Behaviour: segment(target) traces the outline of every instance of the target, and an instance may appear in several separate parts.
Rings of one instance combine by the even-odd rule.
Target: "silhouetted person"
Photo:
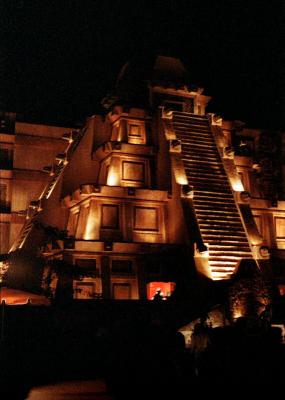
[[[209,329],[201,323],[196,323],[191,337],[191,348],[193,356],[194,355],[196,376],[204,375],[206,368],[207,361],[209,349],[211,343],[209,335]]]
[[[162,301],[163,299],[163,295],[162,297],[161,291],[159,288],[156,292],[156,294],[154,296],[153,300],[156,301]]]
[[[261,324],[262,328],[266,331],[267,331],[270,329],[271,325],[272,313],[271,304],[267,304],[269,305],[266,305],[264,310],[260,313],[259,317]]]

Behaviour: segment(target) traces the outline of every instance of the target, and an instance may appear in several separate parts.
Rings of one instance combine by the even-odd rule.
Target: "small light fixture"
[[[198,246],[198,250],[200,254],[206,255],[208,252],[208,247],[206,245],[202,244]]]
[[[249,202],[251,198],[251,196],[249,192],[247,191],[243,191],[241,192],[240,193],[240,200],[243,202]]]
[[[253,163],[252,168],[253,170],[259,173],[261,170],[261,166],[258,162],[254,162],[256,163]]]
[[[101,191],[101,186],[97,185],[93,185],[93,192],[96,193],[100,193]]]
[[[57,155],[56,158],[56,160],[60,163],[58,164],[62,164],[64,165],[68,164],[67,156],[66,153],[61,153]]]
[[[181,141],[177,139],[173,139],[171,140],[170,141],[170,151],[173,152],[181,153],[182,148],[181,145]]]
[[[70,143],[72,143],[78,134],[78,132],[76,131],[70,131],[72,132],[65,133],[63,134],[62,139],[68,141]]]
[[[135,195],[136,193],[136,191],[135,187],[128,187],[128,195]]]
[[[261,246],[259,250],[259,254],[263,257],[268,257],[269,255],[269,250],[267,246]]]
[[[33,200],[35,201],[31,201],[29,205],[29,208],[35,210],[40,211],[42,210],[41,205],[41,201],[39,200]]]
[[[113,242],[109,241],[105,241],[104,244],[104,250],[107,251],[112,251],[113,249]]]
[[[191,186],[187,184],[186,185],[182,185],[182,195],[189,198],[193,198],[193,186]]]
[[[55,169],[54,165],[48,165],[50,166],[46,166],[42,168],[42,171],[47,173],[51,176],[54,176],[55,174]]]
[[[233,158],[234,156],[234,148],[231,146],[226,146],[225,148],[224,146],[223,153],[224,157],[229,158]]]

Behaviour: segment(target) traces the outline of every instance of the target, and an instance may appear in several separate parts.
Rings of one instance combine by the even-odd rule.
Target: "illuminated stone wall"
[[[284,228],[285,208],[285,199],[284,186],[285,182],[284,165],[284,148],[285,134],[278,132],[263,131],[262,129],[247,129],[242,123],[224,121],[223,126],[223,131],[229,142],[229,146],[233,146],[235,152],[234,161],[242,183],[246,191],[250,193],[250,204],[254,217],[256,223],[260,233],[265,239],[268,245],[273,251],[285,249],[285,232]],[[279,251],[278,255],[283,255]]]
[[[4,151],[1,156],[0,169],[1,203],[0,217],[1,241],[1,253],[7,252],[16,238],[26,220],[25,216],[30,201],[37,199],[47,182],[47,175],[42,170],[43,167],[52,163],[56,155],[64,150],[64,144],[60,137],[66,132],[67,128],[22,122],[15,121],[16,115],[9,115],[8,119],[13,130],[6,129],[4,125],[0,131],[0,151]]]

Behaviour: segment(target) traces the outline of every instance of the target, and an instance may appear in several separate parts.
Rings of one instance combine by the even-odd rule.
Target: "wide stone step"
[[[208,238],[208,240],[209,248],[218,246],[219,245],[226,248],[227,247],[237,247],[241,248],[247,246],[248,244],[247,238],[246,237],[242,238],[222,238],[222,237],[218,239],[216,238]]]
[[[226,178],[222,176],[218,176],[206,174],[202,174],[202,172],[198,177],[198,174],[194,174],[189,171],[189,168],[188,171],[185,167],[186,173],[189,172],[187,175],[191,181],[199,183],[200,182],[202,183],[207,182],[217,184],[224,184]]]
[[[206,163],[208,164],[199,163],[199,164],[195,162],[189,158],[185,159],[187,158],[182,159],[185,167],[189,168],[190,171],[197,172],[197,173],[202,172],[215,175],[219,173],[225,173],[225,170],[221,162],[216,164],[211,163],[213,164]]]
[[[195,182],[194,191],[196,190],[197,191],[211,190],[212,192],[217,191],[217,192],[221,191],[224,193],[231,193],[231,189],[230,189],[229,185],[224,184],[223,186],[221,185],[215,185],[212,183],[204,184],[201,182]],[[188,177],[188,178],[191,184],[191,177]]]
[[[210,184],[211,185],[217,186],[216,185],[220,186],[220,191],[223,191],[223,188],[230,190],[230,185],[228,181],[224,179],[217,177],[219,176],[215,177],[212,176],[210,177],[206,175],[205,176],[201,173],[200,177],[191,173],[190,170],[185,168],[187,177],[189,180],[193,182],[196,188],[203,188],[208,189],[206,188],[211,188]]]
[[[211,274],[214,280],[221,279],[226,280],[230,279],[232,274],[235,272],[236,266],[233,266],[225,268],[213,267],[211,269]]]
[[[182,155],[183,159],[186,155],[186,158],[190,156],[192,160],[212,160],[221,163],[221,159],[218,153],[216,153],[212,152],[211,154],[207,152],[202,152],[202,151],[199,153],[190,147],[184,146],[182,143]]]
[[[235,271],[237,264],[233,265],[227,266],[218,266],[215,265],[211,266],[210,264],[211,273],[212,277],[223,275],[224,276],[229,276],[226,278],[222,278],[225,279],[229,279],[231,274],[233,274]]]
[[[230,222],[232,223],[222,221],[213,223],[205,222],[202,220],[200,220],[199,223],[200,228],[203,229],[242,229],[242,230],[244,229],[242,224],[240,223],[242,222]]]
[[[218,152],[212,151],[202,151],[198,149],[195,147],[190,147],[192,146],[186,147],[186,146],[182,144],[182,157],[187,156],[185,157],[190,156],[193,161],[197,159],[210,159],[210,160],[214,159],[216,162],[221,163],[221,160],[219,155]]]
[[[185,170],[189,178],[193,178],[193,180],[198,181],[197,183],[199,183],[200,178],[201,179],[205,180],[206,179],[214,181],[214,180],[225,183],[225,182],[228,183],[227,177],[223,175],[222,171],[220,171],[217,173],[209,173],[208,171],[204,170],[196,171],[198,170],[192,170],[192,168],[188,166],[185,166]]]
[[[204,201],[202,202],[194,198],[193,200],[195,208],[197,211],[205,209],[214,210],[221,211],[219,210],[231,211],[236,212],[237,210],[235,203],[230,204],[222,203],[221,204],[215,203],[205,203]]]
[[[224,268],[214,267],[209,269],[211,269],[211,273],[213,280],[229,280],[236,269],[236,266],[232,266],[230,267]]]
[[[198,188],[202,191],[206,190],[210,190],[214,192],[212,189],[213,186],[218,186],[220,190],[219,191],[223,193],[232,193],[230,185],[228,181],[226,180],[210,179],[203,179],[205,180],[197,178],[197,176],[191,175],[190,169],[186,170],[186,168],[185,167],[187,177],[189,180],[193,180],[194,183],[195,181],[195,188],[198,189]]]
[[[225,245],[220,243],[220,244],[213,245],[215,244],[209,244],[209,251],[214,254],[216,253],[218,254],[223,253],[227,254],[228,253],[234,253],[236,252],[245,253],[249,252],[251,255],[251,252],[248,243],[247,243],[244,245],[237,245],[227,244]]]
[[[202,233],[203,238],[210,237],[237,237],[246,238],[245,232],[242,230],[231,230],[223,229],[225,230],[219,229],[214,229],[210,230],[204,229],[200,229],[201,235]]]
[[[224,182],[226,179],[227,181],[227,176],[226,176],[221,172],[220,172],[216,174],[210,173],[205,172],[207,171],[193,171],[189,168],[185,168],[186,171],[189,172],[189,176],[192,178],[197,179],[220,180]]]
[[[196,143],[189,140],[183,140],[182,138],[182,148],[186,150],[192,150],[198,151],[205,154],[215,155],[219,155],[217,148],[211,145],[203,143]]]
[[[173,117],[172,121],[175,122],[179,121],[180,122],[187,122],[193,124],[205,124],[209,125],[209,122],[207,118],[198,118],[193,116],[189,116],[174,114]]]
[[[194,199],[195,204],[208,204],[215,205],[213,204],[222,205],[234,205],[236,204],[233,198],[224,198],[214,197],[214,196],[209,198],[201,197],[200,198],[199,193],[198,192]]]
[[[241,223],[240,216],[237,210],[238,209],[230,210],[224,210],[218,209],[212,210],[211,208],[211,214],[204,206],[204,210],[203,208],[195,208],[196,214],[199,220],[205,224],[211,225],[215,223],[219,223],[217,221],[221,221],[226,225],[230,223],[234,224],[238,222]]]
[[[222,245],[225,243],[231,243],[236,246],[240,246],[243,247],[247,245],[248,243],[246,236],[243,234],[234,234],[236,235],[230,234],[218,234],[212,233],[214,234],[208,234],[202,233],[202,236],[204,243],[208,243],[210,245],[214,243],[216,244],[219,243]]]
[[[187,118],[191,118],[201,120],[208,120],[208,119],[207,115],[202,115],[194,113],[192,113],[184,111],[173,111],[173,116],[176,117]]]
[[[205,172],[196,173],[198,171],[192,172],[190,168],[185,168],[187,174],[188,173],[189,178],[193,179],[193,181],[198,181],[198,184],[200,180],[204,182],[205,180],[209,182],[223,183],[226,181],[227,183],[227,177],[226,177],[221,174],[209,174]]]
[[[205,170],[202,170],[198,171],[197,169],[193,170],[192,168],[188,166],[184,166],[185,170],[187,174],[187,177],[191,179],[193,176],[193,180],[198,180],[197,184],[198,182],[199,184],[199,177],[206,179],[210,179],[209,180],[213,178],[215,179],[219,179],[220,178],[223,183],[228,183],[227,177],[224,177],[222,171],[218,171],[217,173],[213,173]],[[210,197],[213,195],[209,194],[205,194],[205,197]],[[200,194],[203,195],[203,193]],[[231,198],[233,197],[232,195]]]
[[[196,211],[197,222],[198,221],[200,229],[204,231],[208,230],[210,233],[210,230],[212,230],[216,231],[220,229],[223,230],[229,230],[233,229],[233,231],[239,229],[243,232],[244,232],[244,229],[242,225],[240,224],[227,224],[211,225],[207,223],[205,225],[204,219],[198,216]],[[233,221],[232,219],[231,222]]]
[[[209,127],[209,121],[205,119],[189,118],[184,118],[176,117],[171,121],[175,124],[184,124],[194,126],[198,126]]]
[[[231,277],[232,273],[220,272],[212,272],[212,276],[213,280],[227,280],[231,279]]]
[[[218,152],[216,151],[208,150],[202,151],[196,147],[192,146],[189,145],[189,146],[182,143],[182,155],[189,155],[194,160],[198,158],[200,159],[202,158],[203,159],[207,158],[214,159],[218,161],[220,161],[220,157]]]
[[[176,135],[176,136],[180,136],[182,139],[188,137],[199,140],[210,141],[211,144],[214,140],[212,133],[209,130],[195,127],[195,129],[193,128],[181,127],[177,126],[173,126],[173,129]]]
[[[202,176],[207,175],[212,177],[221,176],[224,178],[227,178],[224,171],[221,166],[218,168],[214,170],[210,167],[215,166],[219,166],[219,163],[217,159],[216,162],[212,159],[212,160],[207,159],[201,160],[201,158],[198,162],[192,158],[188,158],[186,159],[184,158],[182,159],[184,167],[191,175],[192,173],[196,176],[199,176],[199,174]]]
[[[202,164],[197,165],[193,164],[187,160],[187,161],[188,162],[184,163],[184,167],[191,173],[196,176],[203,175],[203,176],[216,177],[220,177],[225,179],[229,179],[228,178],[224,170],[221,165],[216,168],[209,167],[208,165],[203,168]]]
[[[211,143],[215,143],[215,140],[213,134],[209,128],[200,126],[184,126],[177,124],[173,124],[172,127],[175,133],[180,136],[186,139],[188,138],[195,139],[199,140],[198,139],[202,140],[206,138],[206,137],[211,140]]]
[[[209,127],[205,125],[194,125],[190,124],[174,123],[172,126],[174,130],[177,134],[185,135],[189,135],[195,137],[199,137],[201,133],[201,138],[206,136],[214,140],[214,137]]]
[[[201,175],[202,176],[198,177],[186,172],[187,177],[190,182],[191,182],[195,189],[201,188],[206,186],[210,188],[212,186],[220,186],[221,190],[223,189],[221,188],[225,188],[229,190],[230,188],[229,183],[228,185],[226,181],[221,178],[216,177],[218,178],[209,177]],[[199,200],[203,202],[203,199]]]
[[[213,213],[209,214],[205,214],[205,211],[204,213],[202,209],[201,211],[202,215],[206,215],[208,217],[205,219],[211,221],[212,219],[216,219],[218,218],[214,216]],[[198,199],[199,192],[195,192],[194,190],[194,200],[197,199]],[[237,213],[237,217],[240,219],[239,213],[238,215]]]
[[[244,232],[244,228],[241,226],[225,225],[221,226],[222,225],[217,226],[217,225],[212,226],[206,225],[208,226],[203,225],[199,220],[199,223],[200,229],[202,233],[207,232],[209,232],[213,230],[215,232],[219,231],[221,232],[229,230],[232,232]]]
[[[198,196],[203,189],[202,188],[198,189],[200,188],[194,188],[194,199],[195,199],[197,195],[197,199],[198,197]],[[225,191],[224,189],[223,194],[230,194],[232,193],[228,190],[229,191]],[[212,189],[214,188],[208,188],[211,189],[211,192],[214,193],[216,192]],[[216,193],[219,193],[218,189],[217,188]],[[221,193],[221,190],[220,191]]]
[[[224,263],[228,262],[228,261],[232,263],[238,262],[242,257],[238,256],[239,255],[225,256],[221,257],[210,254],[209,259],[209,260],[211,263],[215,262],[220,263],[218,262]]]
[[[200,224],[201,223],[205,223],[205,219],[207,218],[207,212],[216,217],[216,219],[222,219],[224,214],[225,216],[232,217],[226,219],[229,220],[233,221],[235,220],[230,218],[235,217],[239,217],[239,215],[236,209],[237,208],[218,208],[212,207],[205,205],[204,207],[198,206],[200,207],[196,207],[194,203],[194,206],[197,218]],[[212,225],[206,222],[207,225],[212,226]],[[229,228],[229,225],[225,224],[224,225]]]
[[[214,232],[218,231],[219,230],[223,231],[226,230],[230,232],[232,230],[233,233],[235,231],[240,228],[243,233],[244,231],[243,227],[239,226],[228,225],[220,226],[222,225],[217,226],[213,225],[213,226],[208,225],[206,226],[200,225],[203,224],[203,217],[202,219],[198,217],[197,218],[198,222],[201,229],[201,230],[210,232],[210,230]],[[197,211],[196,214],[197,216]]]
[[[227,267],[232,268],[236,266],[242,259],[252,259],[252,257],[243,258],[241,257],[231,261],[229,260],[224,260],[218,261],[209,259],[209,264],[211,267],[212,268],[219,269],[221,270],[226,268]]]
[[[210,250],[209,251],[209,252],[211,259],[218,258],[216,259],[221,259],[224,257],[233,257],[233,259],[240,259],[249,257],[250,259],[252,256],[252,255],[250,251],[236,252],[225,252],[227,253],[221,252],[214,252]]]
[[[231,260],[213,260],[209,259],[209,265],[213,268],[219,268],[224,269],[225,267],[229,267],[229,268],[233,267],[237,266],[236,265],[240,260],[241,259]]]
[[[215,219],[221,218],[221,216],[230,219],[237,219],[233,217],[237,217],[240,221],[240,216],[236,208],[230,211],[229,210],[215,209],[211,209],[211,217],[215,217]],[[205,208],[207,207],[201,208],[196,208],[195,206],[195,209],[197,216],[201,215],[201,219],[205,220],[208,217],[209,213],[209,209]]]
[[[172,127],[175,133],[183,137],[188,137],[200,139],[208,138],[215,142],[214,137],[210,129],[206,127],[198,126],[184,126],[176,124],[175,123]]]
[[[212,231],[214,232],[209,233],[211,232],[204,233],[206,232],[202,232],[202,236],[205,241],[207,241],[207,239],[212,240],[218,239],[220,238],[240,240],[246,239],[244,240],[248,241],[244,232],[217,232],[219,231],[216,232]]]
[[[216,145],[210,138],[203,138],[197,137],[193,135],[189,135],[184,137],[181,137],[181,135],[177,135],[176,133],[177,140],[178,139],[183,143],[193,146],[199,147],[201,150],[209,148],[209,149],[213,149],[217,150]]]
[[[203,234],[214,233],[225,234],[229,233],[236,234],[245,234],[243,229],[240,227],[218,227],[214,226],[209,229],[209,227],[204,227],[199,224],[200,226],[200,230],[202,233]]]
[[[199,143],[207,143],[210,145],[216,145],[216,143],[213,137],[212,133],[208,132],[209,133],[204,132],[200,135],[201,132],[196,132],[192,130],[185,130],[175,129],[175,133],[178,138],[182,140],[188,140]]]
[[[217,164],[201,163],[198,164],[188,159],[184,159],[183,162],[184,168],[188,170],[190,175],[192,173],[196,175],[202,174],[205,175],[216,176],[223,175],[224,177],[225,172],[221,165]]]
[[[189,129],[196,130],[202,130],[206,131],[211,132],[210,128],[208,123],[204,121],[205,122],[193,121],[189,121],[183,120],[185,121],[175,119],[172,124],[172,126],[175,128],[173,129],[177,128],[183,130],[191,130]]]
[[[223,213],[218,212],[217,215],[214,215],[211,220],[206,212],[207,211],[197,211],[196,209],[196,214],[197,218],[199,221],[199,223],[202,223],[211,225],[211,221],[213,220],[216,221],[219,219],[222,220],[221,218],[221,214]],[[226,222],[225,225],[227,226],[232,223],[233,225],[235,222],[239,222],[240,224],[240,217],[238,213],[234,213],[233,215],[231,212],[231,215],[224,215],[226,216],[222,219]],[[210,224],[209,222],[210,220]]]
[[[219,153],[217,151],[209,149],[202,150],[202,149],[195,146],[189,145],[185,145],[183,142],[182,145],[182,155],[187,155],[192,156],[190,157],[194,159],[199,158],[210,158],[210,159],[214,158],[220,162],[221,161]]]
[[[206,206],[203,208],[199,207],[195,207],[195,210],[200,223],[209,226],[219,225],[220,226],[242,226],[242,225],[239,213],[238,213],[236,208],[230,209],[228,209],[208,208],[208,211],[212,211],[211,212],[207,214],[207,208]],[[225,219],[221,218],[222,213],[223,215],[224,213]],[[209,214],[211,214],[211,218],[208,217]],[[215,211],[217,211],[217,215],[215,215]]]
[[[185,164],[185,167],[188,167],[191,172],[191,162],[193,166],[193,162],[194,164],[195,162],[196,166],[201,165],[219,165],[221,164],[220,159],[216,156],[205,156],[207,155],[202,156],[198,156],[195,154],[187,153],[183,152],[182,155],[182,159]]]
[[[211,253],[209,256],[209,263],[212,265],[221,266],[234,265],[238,263],[242,258],[237,256],[231,258],[227,257],[219,257],[211,256]]]
[[[219,192],[220,193],[206,192],[199,192],[197,193],[196,193],[195,197],[202,200],[203,199],[206,201],[210,201],[211,199],[215,200],[224,201],[230,200],[233,198],[232,194],[225,193]]]
[[[209,141],[208,139],[202,140],[192,140],[191,138],[189,139],[179,137],[179,135],[176,135],[177,138],[181,141],[182,145],[182,148],[184,145],[186,149],[186,146],[189,146],[191,148],[195,148],[198,150],[196,151],[203,152],[208,150],[210,151],[214,151],[218,154],[219,154],[217,149],[214,144],[209,143]]]

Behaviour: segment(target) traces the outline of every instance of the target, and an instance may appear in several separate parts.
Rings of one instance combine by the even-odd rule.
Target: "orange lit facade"
[[[73,279],[74,298],[145,299],[153,296],[153,290],[166,284],[169,296],[178,279],[190,279],[189,271],[193,269],[213,280],[229,279],[236,270],[241,259],[255,259],[259,265],[270,265],[270,254],[282,261],[285,257],[285,191],[284,180],[285,166],[281,163],[285,136],[247,129],[239,122],[228,122],[213,114],[207,114],[206,108],[210,98],[204,95],[202,88],[191,88],[186,81],[186,71],[179,60],[166,57],[158,57],[154,66],[152,78],[146,82],[147,100],[143,107],[121,94],[124,81],[119,82],[115,95],[103,100],[107,113],[90,117],[83,128],[78,130],[16,122],[15,129],[1,133],[1,155],[7,148],[11,162],[1,169],[1,252],[22,250],[42,254],[47,260],[62,259],[87,274],[81,279]],[[47,234],[48,226],[67,232],[64,238],[51,239]],[[51,284],[54,292],[59,278],[54,275]],[[275,161],[270,158],[273,148],[276,153]],[[10,115],[6,115],[6,120],[13,120]]]
[[[48,180],[47,174],[43,171],[43,167],[48,164],[53,163],[57,154],[64,150],[65,144],[61,138],[68,128],[43,125],[18,121],[16,119],[16,114],[2,112],[0,116],[1,125],[0,130],[0,190],[1,195],[0,212],[0,253],[7,253],[16,239],[23,225],[26,221],[26,215],[27,209],[31,201],[37,199],[44,188]]]

